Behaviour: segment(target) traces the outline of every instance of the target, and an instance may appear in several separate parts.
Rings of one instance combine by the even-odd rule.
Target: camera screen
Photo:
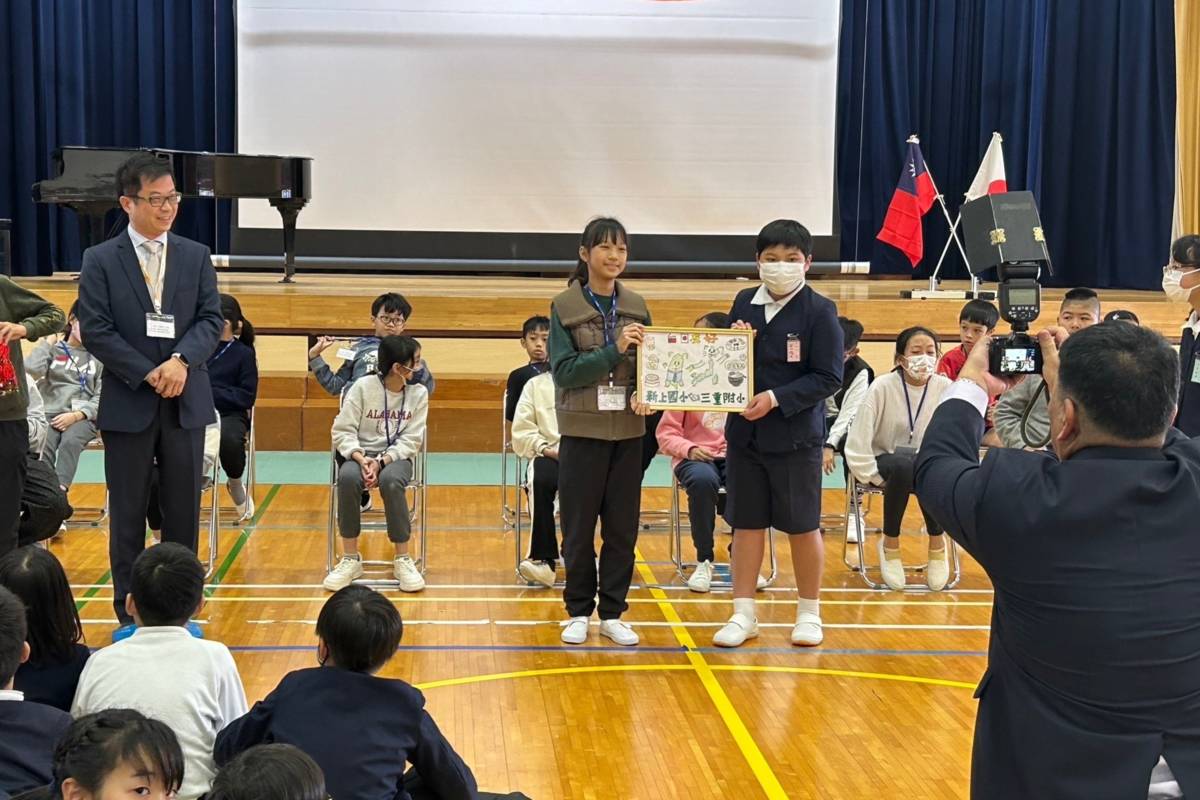
[[[1001,374],[1033,374],[1036,369],[1036,347],[1031,347],[1003,348],[1001,359]]]
[[[1038,293],[1037,289],[1010,289],[1007,294],[1008,301],[1010,305],[1030,306],[1038,305]]]

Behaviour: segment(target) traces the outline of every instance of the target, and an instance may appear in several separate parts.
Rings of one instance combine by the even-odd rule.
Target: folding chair
[[[109,510],[109,495],[106,487],[102,507],[92,507],[74,506],[74,514],[65,523],[68,528],[89,527],[94,528],[99,527],[107,521]],[[102,438],[98,435],[85,446],[85,451],[97,451],[102,452],[104,448]]]
[[[685,562],[683,556],[682,525],[680,495],[683,489],[673,474],[672,479],[670,518],[670,557],[678,578],[686,580],[685,570],[695,568],[695,562]],[[765,586],[771,586],[778,576],[778,565],[774,529],[768,529],[767,546],[770,571],[765,581]],[[732,572],[728,580],[712,580],[711,588],[732,589]],[[719,495],[724,496],[727,490],[722,486],[719,490]]]
[[[509,505],[509,465],[510,455],[516,457],[512,450],[510,433],[505,416],[505,411],[507,407],[507,390],[502,394],[501,417],[501,480],[500,484],[501,498],[501,516],[504,530],[512,530],[518,524],[517,517],[519,513],[514,506]],[[521,459],[517,458],[518,482],[517,490],[518,496],[515,505],[519,507],[521,474],[520,465]]]
[[[246,452],[246,463],[243,484],[248,497],[254,498],[256,482],[256,451],[255,418],[254,409],[249,409],[249,424],[245,446]],[[244,521],[248,522],[249,518],[244,519],[235,513],[223,513],[221,517],[221,523],[227,525],[234,525]],[[221,471],[219,455],[214,461],[213,466],[209,476],[214,486],[218,483]],[[220,504],[219,496],[215,496],[214,502],[220,510]]]
[[[415,528],[414,532],[418,541],[418,554],[414,561],[420,573],[425,576],[428,564],[426,527],[427,491],[426,471],[427,465],[427,436],[425,436],[413,461],[413,474],[405,490],[410,493],[409,502],[410,516]],[[332,571],[337,559],[338,519],[337,487],[339,466],[336,449],[331,447],[331,463],[327,525],[327,571]],[[390,576],[393,564],[391,560],[367,560],[362,561],[364,568],[376,568],[364,577],[356,580],[358,585],[397,587],[399,582],[391,577],[380,577],[379,568],[386,567]],[[362,531],[386,531],[387,527],[381,500],[377,508],[362,513]]]
[[[869,567],[866,558],[866,542],[868,535],[884,535],[881,527],[867,527],[865,520],[864,500],[874,496],[882,498],[883,488],[861,483],[851,473],[847,490],[846,518],[855,513],[863,521],[857,542],[849,542],[848,525],[843,538],[843,560],[847,567],[861,576],[869,588],[876,590],[886,590],[890,588],[883,582],[882,576],[877,580],[872,577],[872,573],[879,573],[879,567]],[[961,581],[961,564],[957,544],[946,535],[951,571],[950,579],[944,589],[953,589]],[[921,581],[915,584],[909,583],[910,588],[929,588],[925,576],[928,564],[924,563],[916,566],[906,566],[906,582],[908,574],[921,575]],[[849,557],[851,547],[855,547],[858,559],[856,563],[852,563]]]

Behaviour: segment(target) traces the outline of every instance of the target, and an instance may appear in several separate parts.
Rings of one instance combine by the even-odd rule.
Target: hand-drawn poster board
[[[637,352],[637,400],[659,410],[715,411],[742,412],[748,405],[753,393],[753,330],[647,327],[642,345]]]

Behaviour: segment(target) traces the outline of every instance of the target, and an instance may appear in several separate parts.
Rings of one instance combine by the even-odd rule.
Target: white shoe
[[[847,517],[846,541],[852,544],[856,544],[860,541],[863,524],[862,518],[852,514]]]
[[[793,645],[804,646],[818,646],[823,640],[823,631],[821,618],[817,615],[810,612],[798,612],[797,621],[791,633],[791,641]]]
[[[518,566],[518,572],[521,578],[532,584],[537,584],[546,588],[553,588],[555,581],[555,569],[544,561],[536,561],[529,559],[523,559]]]
[[[880,536],[878,547],[882,578],[889,588],[896,591],[903,591],[906,586],[906,581],[903,564],[897,553],[897,558],[888,558],[883,544],[883,536]]]
[[[769,580],[764,576],[760,574],[757,579],[756,584],[756,590],[759,591],[765,590],[769,585]]]
[[[343,556],[342,560],[329,572],[323,582],[323,586],[326,590],[335,592],[351,584],[355,580],[363,576],[364,571],[361,559]]]
[[[398,580],[400,590],[404,592],[418,592],[424,589],[426,585],[424,578],[420,573],[411,557],[405,555],[394,558],[393,567],[394,576]]]
[[[721,628],[713,637],[713,644],[722,647],[738,647],[747,640],[758,636],[757,620],[744,615],[735,613],[726,625]]]
[[[245,521],[250,519],[253,515],[255,511],[255,506],[252,498],[247,493],[245,501],[241,503],[235,503],[235,512],[239,521]]]
[[[565,623],[560,637],[563,642],[569,644],[582,644],[587,640],[590,621],[589,617],[584,617],[580,616],[571,618]]]
[[[373,505],[372,497],[369,491],[364,491],[361,496],[360,503],[360,512],[367,512],[371,510]]]
[[[638,634],[627,624],[618,619],[601,620],[600,627],[600,634],[608,638],[618,645],[625,646],[636,646],[640,640]]]
[[[701,593],[706,593],[710,591],[713,572],[713,565],[711,560],[699,562],[687,582],[687,586],[692,592]]]
[[[949,579],[948,546],[944,546],[941,550],[930,549],[926,573],[926,580],[930,590],[935,591],[942,591],[946,586]]]

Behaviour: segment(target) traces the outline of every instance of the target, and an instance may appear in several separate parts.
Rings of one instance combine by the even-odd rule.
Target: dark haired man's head
[[[1116,309],[1107,313],[1104,317],[1103,322],[1116,321],[1122,321],[1131,323],[1136,325],[1140,324],[1139,318],[1133,311],[1124,309]]]
[[[697,319],[695,325],[700,328],[727,329],[731,327],[731,320],[729,314],[722,312],[710,312]]]
[[[859,354],[859,344],[864,331],[864,326],[858,321],[839,315],[838,322],[843,334],[844,361],[848,361]]]
[[[56,746],[53,761],[53,789],[47,797],[58,798],[103,800],[110,797],[138,796],[150,800],[173,797],[182,784],[185,762],[176,734],[164,723],[130,709],[109,709],[78,718],[68,728]]]
[[[18,597],[6,588],[0,586],[0,689],[11,689],[13,680],[19,666],[28,659],[30,650],[26,640],[26,612],[24,606]]]
[[[366,587],[351,585],[340,590],[330,597],[319,614],[316,631],[319,640],[318,657],[321,663],[354,672],[374,673],[384,666],[396,651],[402,637],[403,627],[399,612],[389,599]]]
[[[548,340],[550,321],[547,316],[533,316],[525,321],[522,328],[521,345],[526,352],[531,363],[542,363],[548,359]]]
[[[1180,380],[1178,356],[1165,339],[1151,329],[1118,322],[1111,322],[1089,327],[1071,335],[1061,347],[1058,386],[1050,401],[1052,443],[1059,457],[1064,459],[1084,448],[1099,445],[1134,446],[1160,446],[1175,415]]]
[[[48,665],[63,663],[70,659],[75,645],[83,640],[81,623],[67,577],[60,562],[50,551],[31,544],[13,551],[0,558],[0,585],[12,591],[25,606],[28,627],[24,637],[31,648],[30,659],[33,664]]]
[[[371,313],[375,336],[379,337],[402,334],[412,313],[412,306],[402,294],[390,292],[379,296],[372,302]]]
[[[407,336],[383,336],[380,342],[377,358],[377,373],[384,378],[394,377],[407,382],[419,368],[418,360],[420,355],[421,345],[415,338]]]
[[[1171,259],[1174,264],[1187,268],[1200,268],[1200,234],[1187,234],[1180,237],[1173,242],[1171,250]]]
[[[215,778],[205,800],[328,800],[323,773],[314,760],[294,745],[276,743],[258,745],[245,750],[221,769]]]
[[[176,189],[170,162],[146,152],[140,152],[130,157],[117,171],[116,180],[120,206],[129,217],[129,224],[139,233],[148,238],[156,238],[170,229],[178,212],[179,195]]]
[[[165,542],[143,551],[134,562],[130,585],[130,592],[126,600],[126,609],[139,626],[184,626],[203,604],[204,570],[194,553],[186,547],[176,543]]]
[[[1057,324],[1072,334],[1082,329],[1096,324],[1101,321],[1101,303],[1098,293],[1088,288],[1073,288],[1066,293],[1060,307]]]

